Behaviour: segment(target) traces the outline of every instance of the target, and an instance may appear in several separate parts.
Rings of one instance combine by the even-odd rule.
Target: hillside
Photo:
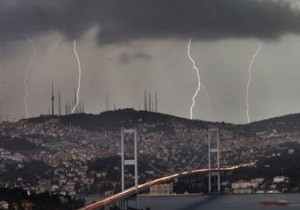
[[[292,114],[268,119],[247,124],[235,124],[223,122],[213,122],[198,120],[192,120],[165,114],[145,111],[136,111],[132,109],[124,109],[120,110],[103,112],[97,115],[91,114],[84,114],[86,113],[79,114],[56,116],[42,116],[34,118],[24,119],[19,122],[27,123],[44,123],[52,119],[57,119],[61,124],[68,125],[78,126],[84,129],[96,131],[112,130],[116,131],[122,128],[131,128],[146,123],[153,124],[164,123],[166,126],[172,122],[180,123],[188,127],[201,128],[208,129],[209,126],[216,126],[222,129],[226,129],[234,131],[236,133],[246,137],[254,136],[258,133],[274,130],[279,133],[286,132],[295,132],[300,131],[300,114]]]
[[[136,111],[131,109],[104,112],[98,115],[86,114],[78,114],[63,116],[41,116],[36,118],[24,119],[14,123],[2,123],[0,127],[0,151],[2,163],[0,169],[5,172],[5,176],[0,176],[0,180],[14,185],[17,178],[20,186],[28,188],[46,189],[50,191],[85,192],[104,191],[108,189],[120,189],[120,164],[118,155],[120,151],[120,128],[136,128],[138,132],[138,147],[140,180],[145,181],[151,178],[183,170],[207,166],[207,148],[208,130],[210,126],[218,127],[220,135],[221,165],[229,165],[261,160],[268,157],[280,154],[288,154],[291,149],[295,149],[300,142],[300,115],[296,114],[279,117],[243,125],[237,125],[221,122],[209,122],[198,120],[191,120],[163,114],[144,111]],[[27,162],[40,161],[45,163],[47,174],[39,174],[40,180],[38,184],[32,181],[35,175],[26,172]],[[128,158],[132,157],[130,137],[126,135],[125,139],[128,150],[125,154]],[[15,177],[20,172],[28,174],[26,179]]]
[[[300,130],[300,114],[289,114],[291,115],[287,115],[268,119],[247,124],[243,125],[237,125],[235,129],[246,136],[252,136],[257,134],[255,133],[259,133],[272,130],[277,132],[280,133],[295,132],[299,132]]]

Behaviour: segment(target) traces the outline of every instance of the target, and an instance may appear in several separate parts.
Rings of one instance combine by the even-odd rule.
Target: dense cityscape
[[[160,176],[184,170],[207,167],[207,139],[209,126],[218,126],[220,134],[220,154],[221,166],[225,166],[250,162],[257,162],[261,159],[275,158],[286,155],[292,155],[296,150],[287,145],[293,144],[293,148],[300,142],[298,124],[293,121],[295,126],[286,130],[291,117],[295,118],[298,122],[299,116],[287,116],[242,126],[222,123],[211,123],[200,121],[193,121],[152,112],[128,110],[122,110],[105,112],[99,115],[89,115],[83,114],[64,116],[42,116],[38,118],[28,119],[13,123],[3,121],[0,128],[1,134],[1,168],[2,174],[0,178],[2,187],[18,187],[35,193],[50,192],[62,195],[72,195],[96,193],[104,195],[108,195],[120,191],[120,133],[120,129],[126,126],[135,127],[138,132],[139,182],[142,183]],[[277,192],[290,191],[289,185],[282,187],[279,183],[289,183],[289,177],[282,178],[282,174],[275,174],[274,177],[257,177],[245,180],[228,179],[221,184],[225,193],[247,193],[272,191]],[[187,189],[185,193],[204,193],[206,188],[202,186],[198,192],[193,189],[188,190],[180,180],[176,183],[172,183],[172,193],[183,193],[183,189]],[[131,182],[133,177],[129,170],[126,178]],[[293,180],[295,190],[299,180]],[[237,178],[248,178],[245,174]],[[89,124],[84,123],[89,120]]]

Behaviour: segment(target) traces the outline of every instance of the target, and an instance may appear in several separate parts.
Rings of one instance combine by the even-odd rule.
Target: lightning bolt
[[[210,98],[207,92],[205,87],[204,87],[203,83],[201,84],[202,90],[203,90],[205,95],[206,95],[207,99],[207,103],[208,113],[209,118],[210,116]]]
[[[76,40],[74,40],[74,45],[73,49],[77,60],[78,66],[78,70],[79,74],[78,79],[78,85],[76,95],[77,98],[76,103],[71,112],[73,114],[77,107],[79,103],[79,95],[81,83],[81,67],[80,60],[78,54],[76,50]]]
[[[28,109],[27,98],[29,94],[27,83],[27,79],[31,68],[32,66],[33,58],[35,54],[35,47],[33,42],[29,37],[28,33],[27,32],[23,27],[22,29],[24,32],[28,42],[31,44],[32,50],[32,54],[29,61],[29,64],[28,64],[25,76],[23,84],[24,84],[25,89],[24,104],[25,104],[26,118],[30,117],[29,116]]]
[[[208,116],[211,117],[211,113],[210,108],[211,110],[210,105],[210,98],[207,91],[206,90],[206,89],[203,83],[201,83],[201,87],[207,99],[207,104]],[[189,81],[191,78],[194,72],[195,71],[191,71],[191,73],[189,75],[187,80]]]
[[[190,119],[193,119],[193,108],[195,105],[195,99],[198,94],[198,93],[200,90],[201,86],[201,82],[199,73],[199,69],[196,67],[195,62],[191,56],[190,51],[191,37],[188,44],[188,51],[187,49],[188,56],[191,61],[193,65],[193,67],[197,74],[198,85],[192,98],[192,104],[190,108]]]
[[[250,119],[249,112],[250,107],[248,102],[249,96],[249,89],[251,81],[251,72],[252,66],[255,60],[255,59],[259,54],[261,50],[261,43],[260,41],[257,49],[257,50],[253,56],[252,55],[252,59],[248,68],[248,79],[247,88],[246,95],[247,93],[246,99],[247,113],[246,111],[247,117],[247,122],[250,123]]]

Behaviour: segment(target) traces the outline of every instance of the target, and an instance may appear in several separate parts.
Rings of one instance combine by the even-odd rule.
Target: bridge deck
[[[237,169],[237,168],[251,165],[254,163],[251,163],[247,164],[243,164],[236,166],[221,168],[208,169],[208,168],[192,170],[174,174],[146,182],[146,183],[138,185],[138,187],[132,187],[122,192],[118,193],[99,201],[81,208],[77,210],[94,210],[97,208],[103,207],[112,203],[118,202],[117,201],[131,196],[152,186],[157,184],[161,184],[167,182],[176,178],[180,178],[181,177],[199,173],[202,173],[210,171],[227,171]]]

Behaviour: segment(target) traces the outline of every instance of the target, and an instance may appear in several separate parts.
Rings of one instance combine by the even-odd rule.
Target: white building
[[[273,178],[273,183],[274,183],[289,182],[289,178],[284,176],[277,176]]]
[[[232,187],[234,194],[246,194],[253,193],[253,183],[249,182],[251,181],[245,181],[242,180],[232,183]]]
[[[5,201],[1,201],[0,204],[0,209],[3,210],[8,210],[9,208],[9,204]]]
[[[154,185],[150,187],[150,194],[155,195],[163,195],[172,194],[173,192],[173,184],[157,184],[159,185]]]

